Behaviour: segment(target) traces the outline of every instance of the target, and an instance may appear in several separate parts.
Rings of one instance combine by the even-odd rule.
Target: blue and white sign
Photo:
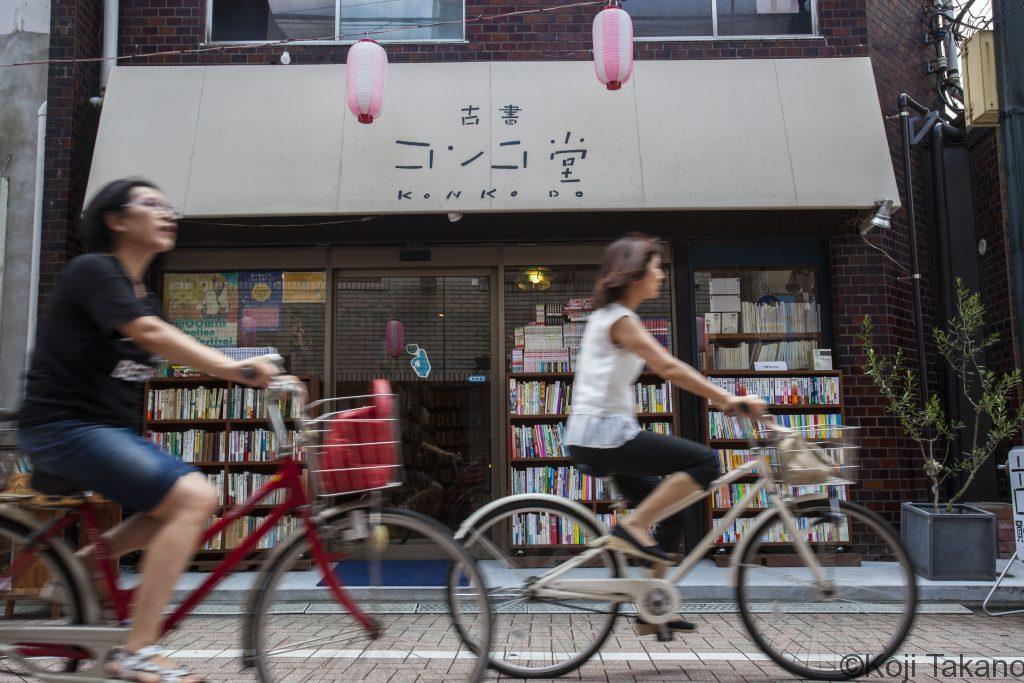
[[[426,350],[421,348],[416,344],[408,344],[406,347],[406,352],[414,357],[410,361],[410,365],[419,378],[424,379],[428,377],[431,371],[431,365]]]

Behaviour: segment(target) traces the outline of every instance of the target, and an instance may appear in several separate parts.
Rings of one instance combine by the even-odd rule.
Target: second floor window
[[[353,42],[365,36],[380,41],[454,41],[464,39],[464,0],[208,0],[209,37],[212,42],[232,42],[293,40]]]
[[[751,36],[813,35],[814,31],[814,0],[630,0],[625,7],[633,19],[635,38],[669,38]]]

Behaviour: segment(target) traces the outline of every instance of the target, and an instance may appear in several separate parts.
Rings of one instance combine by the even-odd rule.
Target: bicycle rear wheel
[[[529,500],[497,501],[490,511],[460,527],[456,537],[479,563],[487,584],[494,620],[491,667],[509,676],[525,678],[553,678],[575,670],[596,654],[612,631],[619,609],[619,603],[605,599],[567,599],[536,596],[530,592],[533,581],[585,549],[585,545],[605,532],[591,517],[580,513],[576,504],[539,497]],[[565,577],[617,578],[621,575],[618,557],[613,552],[603,552],[590,564],[569,571]]]
[[[318,534],[330,558],[332,570],[356,608],[372,622],[368,625],[344,606],[336,602],[311,554],[306,533],[296,533],[278,550],[254,586],[245,625],[249,663],[255,665],[260,681],[277,681],[293,673],[296,659],[321,662],[318,672],[340,680],[361,680],[385,660],[401,668],[413,660],[419,675],[463,681],[479,681],[486,672],[491,623],[485,588],[475,563],[443,526],[424,516],[406,510],[361,508],[327,511],[317,519]],[[454,577],[457,590],[448,591],[449,577]],[[469,634],[469,645],[459,634]],[[454,619],[459,628],[450,628]]]
[[[835,500],[809,501],[790,507],[805,539],[819,541],[810,546],[827,580],[819,584],[809,568],[790,554],[799,566],[770,566],[773,552],[791,540],[777,510],[747,531],[751,541],[743,549],[736,568],[737,599],[743,623],[758,647],[783,668],[798,676],[819,680],[845,680],[868,674],[896,652],[912,626],[916,607],[916,582],[906,553],[889,525],[875,513],[857,504]],[[886,582],[878,583],[879,570],[887,573]],[[879,565],[878,559],[896,564]]]
[[[27,539],[37,530],[36,526],[0,507],[0,609],[0,644],[9,645],[19,642],[11,634],[19,627],[71,626],[85,623],[87,599],[74,579],[73,569],[68,563],[69,558],[48,542],[37,545],[30,554],[25,551]],[[28,668],[36,667],[53,671],[74,670],[79,660],[55,657],[46,647],[25,647],[20,650]],[[0,674],[5,668],[25,669],[8,656],[0,666]]]

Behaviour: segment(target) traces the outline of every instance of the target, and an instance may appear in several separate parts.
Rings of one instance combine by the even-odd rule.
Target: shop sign
[[[239,332],[244,333],[266,331],[280,331],[282,323],[282,273],[278,271],[244,271],[241,276],[240,292],[241,298],[241,308],[239,318]]]
[[[1024,562],[1024,448],[1013,448],[1009,454],[1008,463],[1014,520],[1014,534],[1018,559]]]
[[[238,311],[238,273],[204,273],[200,274],[169,274],[165,276],[165,310],[172,323],[204,344],[215,347],[231,347],[237,345]]]
[[[476,375],[471,375],[467,378],[469,383],[486,383],[487,379],[486,375],[478,374]]]
[[[322,272],[284,272],[283,277],[283,303],[288,304],[313,303],[326,303],[326,274]]]

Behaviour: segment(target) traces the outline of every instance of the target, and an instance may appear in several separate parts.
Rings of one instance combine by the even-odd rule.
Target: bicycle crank
[[[27,669],[38,680],[49,682],[65,682],[90,683],[110,680],[105,671],[105,667],[112,649],[124,643],[127,639],[130,629],[122,627],[82,626],[0,626],[0,654],[12,658]],[[59,672],[39,668],[32,661],[37,658],[86,659],[93,663],[87,668],[73,672]]]
[[[642,585],[640,592],[636,595],[635,604],[639,616],[645,621],[652,624],[665,624],[675,616],[679,607],[679,597],[675,586],[669,581],[662,579],[647,579]]]

